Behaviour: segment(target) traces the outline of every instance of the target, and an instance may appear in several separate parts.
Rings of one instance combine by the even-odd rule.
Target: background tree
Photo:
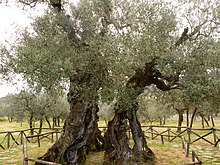
[[[166,119],[170,117],[175,114],[174,110],[170,108],[169,103],[166,99],[167,99],[167,95],[163,92],[160,91],[154,87],[150,86],[152,87],[147,88],[144,92],[138,99],[139,103],[138,118],[140,119],[141,123],[144,122],[155,122],[159,121],[160,125],[166,124],[165,123]]]
[[[20,114],[18,109],[16,109],[13,105],[13,95],[8,95],[6,96],[2,98],[1,97],[0,105],[1,113],[1,117],[7,117],[7,118],[9,122],[13,122],[14,121],[17,116],[18,118],[17,114]]]

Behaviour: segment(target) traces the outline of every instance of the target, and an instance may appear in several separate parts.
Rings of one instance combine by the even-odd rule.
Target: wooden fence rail
[[[176,139],[181,139],[183,135],[184,137],[185,135],[187,143],[192,144],[200,140],[202,140],[216,147],[220,141],[219,137],[218,139],[218,134],[220,134],[220,130],[215,128],[203,129],[196,129],[188,127],[182,127],[181,126],[182,130],[181,132],[176,132],[171,129],[176,129],[181,127],[169,126],[157,126],[151,125],[153,126],[142,126],[143,131],[147,138],[151,137],[152,140],[160,136],[163,136],[163,140],[165,139],[170,142],[171,142]],[[161,129],[165,129],[166,127],[166,130],[161,130],[160,132],[157,130]],[[209,136],[212,136],[212,138],[209,137],[207,140],[208,135]]]
[[[42,132],[43,132],[47,131],[48,132],[39,134],[39,128],[35,128],[31,129],[28,129],[16,131],[0,132],[0,138],[2,139],[0,143],[0,149],[6,150],[4,149],[10,149],[15,145],[22,145],[23,143],[23,137],[26,137],[27,141],[30,142],[34,142],[34,143],[38,142],[39,147],[40,145],[40,140],[44,138],[50,139],[52,143],[53,142],[58,139],[58,135],[61,131],[61,129],[59,128],[42,128]],[[50,131],[49,133],[48,131],[49,129]],[[55,138],[54,140],[54,136],[55,134]],[[51,137],[48,136],[52,135],[51,136]],[[33,140],[36,139],[38,140]]]
[[[50,162],[37,159],[33,158],[29,158],[27,152],[27,143],[26,142],[27,140],[25,136],[23,136],[23,143],[24,141],[23,146],[23,165],[28,165],[28,162],[31,161],[37,163],[39,163],[47,165],[60,165],[62,164]]]

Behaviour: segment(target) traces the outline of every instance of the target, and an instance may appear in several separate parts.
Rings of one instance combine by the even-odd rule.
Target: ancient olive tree
[[[145,87],[152,85],[163,91],[180,88],[185,88],[188,92],[197,82],[191,74],[206,73],[209,67],[213,73],[219,73],[214,68],[212,64],[198,70],[196,65],[199,61],[198,54],[209,55],[217,54],[218,43],[213,40],[216,45],[215,49],[211,49],[213,44],[207,44],[210,40],[203,35],[208,33],[215,22],[208,20],[204,20],[201,16],[201,23],[193,22],[191,29],[185,27],[181,35],[177,35],[178,28],[177,15],[172,5],[157,1],[132,1],[122,0],[118,1],[106,0],[82,0],[76,5],[71,7],[71,12],[68,16],[60,1],[51,1],[51,5],[55,10],[49,10],[46,15],[35,20],[32,32],[24,32],[21,42],[16,46],[15,54],[9,55],[8,67],[12,66],[11,71],[22,74],[31,86],[52,89],[68,82],[69,86],[68,100],[70,105],[70,113],[65,122],[62,134],[58,141],[43,155],[41,159],[57,162],[64,162],[68,164],[81,164],[85,159],[84,148],[95,142],[103,141],[99,134],[97,127],[98,100],[108,98],[117,100],[114,107],[115,114],[113,118],[108,124],[108,129],[105,135],[105,153],[104,164],[133,164],[137,162],[144,161],[150,164],[154,162],[155,158],[154,154],[148,146],[141,130],[141,126],[136,114],[138,107],[138,97],[145,91]],[[130,146],[126,132],[128,122],[133,136],[134,145]]]
[[[21,74],[28,84],[38,90],[42,89],[49,90],[63,86],[64,88],[68,82],[69,84],[68,101],[70,105],[70,112],[65,122],[62,134],[58,141],[55,143],[41,159],[56,162],[64,161],[68,164],[74,164],[83,162],[85,158],[84,148],[92,143],[97,147],[101,147],[99,141],[103,141],[97,126],[98,98],[98,91],[103,84],[107,73],[106,62],[107,57],[105,53],[109,44],[105,36],[106,34],[107,18],[110,13],[108,3],[101,1],[83,1],[76,6],[72,6],[71,15],[68,15],[55,6],[53,11],[50,10],[45,16],[37,18],[32,25],[33,30],[23,32],[21,41],[16,45],[15,50],[8,54],[4,66],[4,72],[8,73],[12,71]]]
[[[194,101],[203,97],[202,91],[207,91],[207,87],[214,82],[210,77],[219,73],[215,58],[218,58],[218,41],[214,38],[208,38],[215,33],[219,26],[218,18],[216,17],[217,9],[219,9],[219,4],[215,4],[214,10],[209,10],[214,8],[207,6],[202,6],[208,10],[204,10],[203,15],[197,15],[201,22],[200,24],[192,21],[191,28],[185,27],[179,38],[175,38],[175,28],[172,26],[177,26],[174,21],[172,22],[173,15],[170,12],[170,15],[163,11],[163,7],[159,5],[160,7],[160,12],[152,13],[148,11],[147,20],[142,17],[135,24],[137,31],[133,30],[130,34],[127,28],[123,38],[127,43],[131,43],[124,52],[129,51],[130,56],[131,62],[128,60],[129,65],[136,64],[134,76],[127,76],[128,78],[124,86],[124,90],[122,90],[115,105],[115,115],[108,125],[108,129],[105,135],[106,144],[105,163],[114,162],[117,164],[129,163],[131,159],[138,161],[141,159],[147,161],[155,158],[152,151],[148,148],[136,116],[136,112],[138,108],[137,97],[142,94],[146,86],[148,86],[152,84],[163,91],[171,90],[176,88],[183,89],[185,93],[191,101],[194,99]],[[126,135],[126,121],[128,121],[132,132],[134,143],[133,148],[130,148],[127,136]],[[201,14],[202,9],[195,3],[195,10],[188,9],[193,13],[198,11]],[[133,9],[137,17],[142,10],[139,7],[137,12]],[[204,59],[208,56],[212,57],[210,61]],[[212,18],[211,19],[208,13],[213,12]],[[219,82],[219,76],[214,80]],[[150,7],[150,4],[141,5]],[[134,60],[135,56],[139,56],[139,58]],[[211,67],[216,71],[210,71],[209,73]],[[138,64],[142,64],[143,66],[138,67]],[[132,15],[134,21],[136,17]],[[150,16],[155,16],[152,20]],[[129,37],[129,42],[125,39]],[[199,64],[202,60],[204,64]],[[124,9],[127,5],[123,5]],[[167,7],[165,11],[169,11]],[[169,21],[165,19],[170,18]],[[187,6],[190,4],[184,4]],[[138,40],[140,36],[141,40]],[[138,59],[143,60],[141,62]],[[209,16],[205,18],[204,16]],[[196,90],[191,90],[193,88]]]

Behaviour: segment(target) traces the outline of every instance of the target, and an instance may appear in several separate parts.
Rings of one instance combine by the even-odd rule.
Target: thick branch
[[[19,0],[19,3],[21,3],[25,5],[32,7],[31,8],[35,7],[37,3],[39,0],[32,0],[31,2],[27,2],[22,0]]]
[[[188,27],[184,28],[184,30],[181,36],[177,42],[175,43],[175,47],[179,46],[189,39],[193,37],[194,35],[198,34],[204,24],[208,22],[206,21],[201,24],[195,27],[193,31],[192,32],[188,34]]]

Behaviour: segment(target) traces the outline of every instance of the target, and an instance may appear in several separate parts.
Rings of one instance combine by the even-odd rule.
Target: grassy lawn
[[[155,152],[157,159],[157,165],[173,165],[177,164],[190,162],[190,158],[186,158],[184,155],[183,151],[180,147],[176,145],[176,146],[170,143],[167,143],[163,145],[158,141],[149,141],[149,147]],[[0,165],[18,165],[22,164],[22,158],[23,160],[22,153],[22,146],[18,146],[8,150],[2,151],[1,149],[0,154]],[[43,147],[38,148],[37,144],[29,143],[28,144],[28,149],[27,147],[28,155],[29,157],[36,158],[40,156],[44,153],[45,153],[48,148],[53,144],[49,142],[42,142],[41,145]],[[104,152],[97,152],[95,153],[90,153],[87,158],[86,165],[101,165],[103,161]],[[29,164],[34,164],[30,162]]]
[[[149,147],[153,150],[157,158],[157,165],[174,165],[184,163],[188,163],[192,161],[190,157],[186,158],[183,150],[181,144],[181,138],[176,139],[172,142],[168,142],[165,138],[165,144],[162,144],[159,136],[154,140],[147,139]],[[194,149],[205,165],[220,165],[220,152],[219,148],[215,148],[203,140],[199,140],[190,147],[190,149]],[[0,165],[18,165],[22,164],[22,146],[15,145],[12,149],[8,150],[2,150],[0,147]],[[42,140],[40,149],[36,143],[27,143],[28,156],[33,158],[37,158],[47,151],[47,149],[53,144],[48,140]],[[7,120],[2,120],[4,121],[0,121],[0,132],[5,131],[22,130],[28,128],[28,123],[26,122],[23,123],[22,128],[20,124],[15,122],[9,124]],[[86,165],[97,165],[102,164],[103,160],[104,152],[100,152],[96,153],[90,153],[87,158]],[[178,121],[172,120],[167,121],[167,125],[172,125],[176,126]],[[195,128],[202,128],[201,121],[195,121]],[[106,126],[104,121],[100,121],[98,126]],[[220,129],[220,121],[216,121],[216,127]],[[209,135],[206,139],[213,141],[213,136]],[[202,131],[197,134],[204,135],[208,131]],[[164,131],[166,129],[158,128],[158,132]],[[4,135],[0,135],[0,143],[2,140]],[[191,139],[193,140],[197,138],[194,134]],[[173,132],[176,132],[176,129],[172,129]],[[47,127],[47,125],[45,122],[44,126]],[[36,123],[36,127],[39,125]],[[153,123],[155,125],[159,123]],[[33,164],[32,162],[28,164]],[[183,135],[186,136],[186,134]]]
[[[5,120],[1,120],[0,123],[0,132],[6,131],[10,131],[21,130],[29,128],[28,123],[27,121],[23,122],[21,127],[21,123],[15,122],[9,123],[8,120],[4,119]]]

